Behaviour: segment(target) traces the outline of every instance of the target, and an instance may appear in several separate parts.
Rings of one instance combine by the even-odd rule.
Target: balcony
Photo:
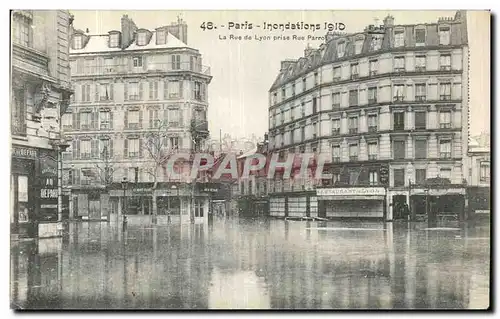
[[[378,158],[377,154],[370,154],[369,156],[368,154],[368,159],[371,160],[377,160],[377,156]]]
[[[442,65],[444,66],[440,66],[440,71],[451,71],[451,65]]]
[[[340,128],[335,128],[333,129],[332,130],[332,135],[340,135]]]
[[[394,72],[397,73],[401,73],[405,72],[405,68],[403,67],[396,67],[395,69],[394,67]]]
[[[393,99],[394,102],[403,102],[404,100],[404,96],[394,96]]]
[[[440,123],[440,128],[443,129],[447,129],[451,128],[451,123]]]
[[[332,162],[335,163],[339,163],[340,161],[340,157],[336,156],[335,155],[332,159]]]
[[[358,156],[356,155],[351,155],[353,156],[349,156],[349,161],[354,162],[354,161],[358,161]]]
[[[368,104],[376,104],[377,103],[377,99],[375,98],[371,98],[369,99],[368,100]]]
[[[340,76],[336,76],[332,78],[332,82],[335,83],[340,81],[341,79],[341,77]]]
[[[426,71],[426,67],[424,66],[416,66],[415,68],[415,72],[424,72]]]
[[[356,128],[349,128],[349,133],[352,134],[357,134],[358,133],[358,129]]]
[[[443,101],[447,101],[451,100],[451,95],[440,95],[440,100]]]
[[[211,76],[211,72],[210,67],[197,64],[193,64],[189,62],[184,62],[180,63],[149,63],[141,67],[133,67],[126,64],[119,64],[99,66],[93,66],[85,68],[72,69],[72,76],[85,76],[102,75],[125,74],[159,73],[167,73],[190,72],[200,74],[206,76]]]
[[[351,79],[354,80],[358,79],[359,78],[359,74],[355,73],[351,74]]]
[[[204,120],[198,120],[194,119],[191,121],[192,129],[196,132],[204,132],[208,133],[208,121]]]
[[[451,152],[440,152],[440,158],[443,159],[450,159],[451,157]]]
[[[333,103],[332,105],[332,109],[339,109],[340,107],[340,103]]]
[[[378,73],[378,71],[376,70],[371,70],[370,72],[370,76],[376,76]]]
[[[369,126],[368,128],[368,132],[371,133],[377,132],[378,128],[377,126]]]
[[[424,95],[417,96],[419,95],[415,96],[415,101],[419,101],[422,102],[426,101],[426,96]]]

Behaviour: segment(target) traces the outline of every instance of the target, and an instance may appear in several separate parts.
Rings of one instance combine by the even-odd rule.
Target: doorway
[[[402,219],[407,218],[404,214],[404,205],[407,204],[406,197],[406,195],[394,195],[392,199],[393,207],[393,213],[394,219]]]

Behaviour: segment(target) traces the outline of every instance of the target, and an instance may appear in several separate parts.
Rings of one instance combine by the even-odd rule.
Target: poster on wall
[[[20,175],[22,176],[18,176],[18,189],[19,217],[19,221],[20,223],[24,223],[29,222],[29,214],[27,205],[28,203],[28,176],[24,176]]]
[[[39,193],[40,199],[40,221],[57,221],[58,189],[57,161],[55,156],[51,156],[51,154],[40,154],[40,167],[41,173]]]

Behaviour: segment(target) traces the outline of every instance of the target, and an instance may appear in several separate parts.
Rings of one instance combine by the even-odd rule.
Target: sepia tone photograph
[[[362,310],[488,310],[491,306],[490,80],[491,12],[486,10],[415,11],[365,10],[197,10],[40,10],[10,9],[10,179],[9,183],[10,249],[10,307],[14,310]]]

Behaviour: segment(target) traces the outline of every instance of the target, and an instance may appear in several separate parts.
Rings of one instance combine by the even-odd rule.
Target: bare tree
[[[113,175],[117,168],[113,163],[113,156],[112,151],[108,143],[105,143],[100,152],[99,157],[102,161],[101,163],[95,164],[97,175],[101,184],[107,189],[111,185],[113,181]]]

